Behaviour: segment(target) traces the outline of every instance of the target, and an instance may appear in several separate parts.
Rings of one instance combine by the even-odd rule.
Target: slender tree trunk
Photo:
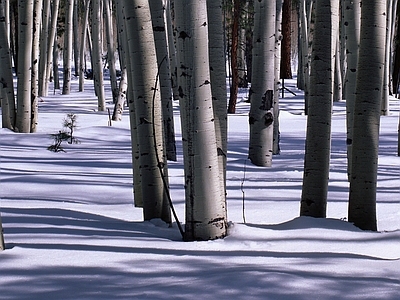
[[[92,21],[92,39],[93,43],[92,56],[92,68],[93,72],[95,89],[98,100],[98,111],[105,111],[106,109],[105,97],[104,84],[104,80],[102,60],[102,35],[101,28],[102,20],[101,15],[102,0],[93,0]]]
[[[7,32],[7,28],[5,14],[5,1],[0,0],[0,45],[6,45],[1,47],[0,48],[0,60],[1,64],[0,73],[0,84],[1,90],[0,94],[2,111],[2,127],[5,128],[14,129],[16,115],[16,111],[14,95],[14,89],[12,69],[11,60],[11,53],[9,45],[9,41]]]
[[[113,99],[113,103],[117,103],[118,93],[118,86],[116,73],[115,58],[116,50],[114,46],[113,25],[110,4],[110,0],[105,0],[103,1],[105,21],[104,23],[106,36],[107,46],[107,55],[108,65],[112,94]]]
[[[279,78],[284,79],[292,79],[291,62],[291,36],[292,32],[291,23],[292,5],[292,1],[288,0],[283,1],[282,14],[282,36],[281,53],[280,70],[280,74]]]
[[[333,93],[334,67],[336,44],[339,7],[337,0],[317,0],[315,10],[315,27],[313,39],[313,45],[311,57],[310,92],[308,112],[304,170],[300,214],[303,216],[322,217],[326,216],[327,195],[328,189],[331,140],[331,122]]]
[[[162,122],[161,99],[159,91],[159,84],[155,85],[157,77],[157,62],[152,23],[149,5],[147,0],[125,0],[125,10],[127,22],[127,31],[129,38],[129,51],[131,58],[131,71],[133,82],[133,90],[136,120],[139,148],[139,160],[141,168],[141,172],[144,215],[145,220],[160,218],[169,224],[171,221],[170,209],[167,197],[167,164],[164,145],[164,136]]]
[[[346,119],[347,137],[346,141],[347,147],[348,177],[350,181],[350,178],[352,161],[351,158],[353,135],[353,125],[354,109],[356,94],[356,80],[358,56],[358,50],[360,38],[360,24],[361,4],[361,0],[346,0],[344,16],[346,43],[347,64],[345,97],[346,101]]]
[[[58,50],[57,33],[57,20],[59,8],[59,4],[60,0],[52,0],[52,8],[51,10],[52,12],[50,30],[48,38],[48,46],[47,57],[46,62],[47,60],[47,65],[45,71],[46,75],[45,76],[45,86],[43,90],[43,96],[47,96],[48,92],[48,84],[50,80],[51,76],[52,68],[54,72],[54,85],[57,89],[58,82],[57,77],[58,79],[58,74],[53,67],[54,52],[56,54]],[[55,64],[58,65],[58,61],[55,61]]]
[[[376,193],[380,115],[384,69],[386,26],[386,0],[378,0],[376,1],[363,1],[361,11],[361,22],[360,43],[357,76],[356,96],[355,105],[353,132],[352,165],[350,183],[350,189],[348,215],[349,222],[353,222],[358,227],[365,230],[377,230],[376,217]]]
[[[121,71],[121,76],[118,91],[118,95],[117,100],[114,106],[112,121],[121,121],[127,96],[128,81],[127,66],[129,60],[127,57],[128,46],[127,43],[125,23],[124,19],[123,6],[117,4],[116,7],[117,11],[116,15],[117,27],[118,49]]]
[[[165,12],[167,24],[168,49],[169,49],[170,70],[171,72],[171,84],[173,92],[173,99],[175,100],[179,100],[178,84],[177,71],[177,60],[175,43],[172,15],[171,0],[166,0],[166,5],[165,3],[166,10]]]
[[[384,77],[381,106],[381,115],[388,116],[390,113],[389,107],[390,75],[390,64],[392,34],[392,23],[393,21],[392,16],[392,12],[393,0],[387,0],[386,23],[387,21],[386,29],[385,54]]]
[[[254,165],[268,167],[272,165],[273,142],[273,125],[275,118],[273,111],[273,103],[275,87],[275,57],[275,33],[276,11],[276,1],[261,0],[255,2],[255,21],[253,51],[252,84],[249,92],[251,95],[251,104],[249,116],[250,131],[249,158]]]
[[[167,160],[177,161],[176,155],[175,132],[173,114],[171,75],[167,38],[165,14],[164,0],[153,0],[149,2],[152,17],[153,31],[157,57],[159,78],[161,98],[163,118],[163,124],[165,136],[166,150]]]
[[[338,102],[342,100],[343,94],[342,74],[341,61],[342,61],[341,56],[341,46],[340,39],[338,36],[336,39],[336,43],[335,47],[336,51],[335,55],[334,72],[334,81],[333,100],[334,102]]]
[[[60,45],[58,41],[58,38],[57,35],[54,41],[54,45],[52,49],[53,53],[52,60],[52,65],[54,86],[54,90],[59,89],[60,89],[59,74],[59,59]],[[49,69],[49,74],[51,74],[51,69]]]
[[[232,77],[230,91],[230,95],[228,107],[228,113],[234,114],[236,110],[236,106],[238,90],[239,82],[238,58],[239,38],[239,27],[241,7],[241,0],[233,0],[234,5],[233,12],[233,17],[231,33],[231,51],[230,55],[231,65],[231,75]]]
[[[33,31],[32,60],[31,83],[32,83],[31,90],[31,133],[36,132],[38,121],[38,91],[39,69],[40,35],[40,30],[42,17],[43,5],[43,0],[34,0],[33,26],[34,24]]]
[[[74,2],[73,17],[73,25],[74,23],[73,30],[73,35],[74,39],[73,48],[74,70],[74,75],[75,77],[79,76],[79,60],[80,56],[79,52],[80,46],[81,41],[80,40],[81,36],[79,30],[80,27],[79,16],[80,11],[79,6],[81,4],[79,0],[75,0]]]
[[[84,75],[85,67],[86,47],[87,39],[88,25],[88,21],[90,9],[89,10],[90,4],[90,0],[85,0],[84,13],[84,17],[82,21],[82,28],[80,45],[79,58],[79,90],[80,92],[84,91]]]
[[[221,184],[218,160],[218,150],[216,141],[211,86],[208,39],[208,26],[206,0],[176,0],[175,4],[179,66],[178,75],[181,79],[179,88],[184,154],[186,203],[186,223],[185,240],[206,240],[224,237],[227,233],[226,208],[224,190]]]
[[[63,83],[62,94],[66,95],[70,94],[71,84],[71,69],[72,65],[73,47],[73,20],[74,0],[67,0],[66,3],[66,15],[65,13],[66,23],[64,37],[63,60]]]
[[[225,195],[227,147],[227,99],[225,58],[223,25],[221,17],[222,13],[222,1],[211,0],[207,0],[207,5],[209,45],[210,74],[212,99],[214,109],[216,138],[218,151],[218,156],[221,184],[224,189],[223,197]]]
[[[45,90],[47,86],[46,79],[47,81],[46,74],[47,62],[49,47],[48,41],[49,37],[50,21],[51,10],[50,12],[51,4],[51,0],[44,0],[43,9],[42,24],[40,38],[40,53],[38,79],[38,96],[44,96],[48,93]]]
[[[127,87],[126,96],[129,109],[129,119],[131,136],[132,156],[133,182],[133,194],[135,207],[143,207],[143,198],[142,187],[140,157],[136,118],[134,96],[134,88],[133,70],[131,63],[132,56],[128,44],[129,35],[128,34],[128,28],[131,28],[130,24],[132,19],[128,20],[125,16],[126,9],[124,0],[116,0],[117,12],[118,16],[117,19],[120,23],[119,28],[120,46],[122,49],[120,58],[124,56],[124,61],[126,66],[127,80]]]
[[[286,53],[282,53],[282,43],[287,37],[283,36],[283,25],[282,20],[284,12],[284,4],[282,0],[276,0],[276,21],[275,48],[275,60],[274,64],[275,72],[275,85],[273,110],[273,114],[275,118],[273,125],[273,155],[280,155],[280,140],[279,117],[279,97],[280,79],[285,77],[281,77],[282,69],[282,54],[286,56]],[[289,29],[289,32],[285,32],[286,35],[291,33]],[[288,1],[286,0],[285,3]],[[290,60],[290,53],[289,58]]]
[[[307,18],[307,11],[312,10],[311,6],[313,2],[305,0],[300,0],[300,18],[302,43],[301,44],[301,49],[302,57],[301,55],[303,69],[301,70],[303,79],[303,87],[300,87],[304,90],[305,104],[305,114],[308,115],[309,90],[310,80],[310,66],[309,43],[309,18]]]
[[[19,43],[17,77],[18,77],[17,84],[17,109],[15,131],[23,133],[29,133],[31,128],[31,78],[32,56],[33,25],[33,0],[19,0],[18,19]]]

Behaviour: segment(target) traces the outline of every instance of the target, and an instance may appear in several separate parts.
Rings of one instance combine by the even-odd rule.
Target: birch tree
[[[357,75],[356,94],[354,116],[353,135],[352,158],[348,215],[348,219],[358,227],[365,230],[377,230],[376,217],[376,194],[380,116],[385,57],[386,17],[386,0],[380,0],[375,1],[362,1],[361,18],[360,41]]]
[[[382,97],[381,108],[381,115],[386,116],[390,114],[389,104],[390,84],[390,76],[391,54],[392,40],[393,6],[393,0],[387,0],[386,23],[387,23],[386,27],[385,54],[384,80],[383,85]]]
[[[210,77],[211,85],[212,101],[214,110],[216,137],[218,152],[218,157],[220,172],[221,186],[225,188],[227,151],[227,100],[226,77],[223,25],[221,17],[222,13],[222,1],[207,0],[207,5],[209,44]]]
[[[31,104],[31,78],[32,56],[33,25],[33,0],[21,0],[18,5],[18,41],[19,47],[18,51],[17,82],[17,109],[15,129],[16,132],[29,133],[31,128],[31,113],[32,109]]]
[[[175,13],[178,55],[178,66],[179,90],[184,157],[186,209],[185,240],[206,240],[224,237],[227,233],[226,208],[224,190],[221,185],[215,129],[211,87],[208,38],[208,25],[206,0],[176,0],[175,5]]]
[[[304,168],[300,214],[302,215],[316,217],[326,217],[326,211],[329,174],[329,168],[331,141],[331,123],[333,92],[334,68],[336,45],[337,26],[339,22],[338,14],[339,10],[338,1],[334,0],[317,0],[315,8],[315,26],[311,59],[310,87],[305,154]]]
[[[80,47],[79,56],[79,73],[78,71],[79,79],[79,91],[84,91],[84,77],[85,61],[86,47],[88,32],[88,23],[90,8],[89,10],[90,4],[90,0],[85,0],[84,3],[84,14],[82,22],[81,35]]]
[[[272,165],[273,143],[273,125],[275,118],[273,111],[273,97],[275,89],[275,60],[274,56],[275,52],[275,33],[276,11],[276,1],[261,0],[254,3],[255,9],[254,23],[255,21],[253,45],[253,60],[251,86],[249,93],[251,98],[251,104],[249,116],[250,133],[249,152],[249,158],[254,165],[268,167]]]
[[[118,121],[122,120],[122,115],[124,110],[124,106],[126,102],[128,81],[127,66],[129,60],[126,54],[128,50],[128,46],[127,41],[125,23],[123,9],[123,5],[117,4],[116,7],[117,10],[116,15],[117,31],[118,49],[119,57],[121,72],[121,78],[119,83],[117,100],[114,107],[112,118],[113,121]]]
[[[48,43],[47,44],[47,52],[41,52],[40,60],[44,59],[44,62],[40,64],[39,68],[39,75],[43,74],[43,78],[40,79],[39,84],[39,96],[48,96],[48,85],[51,75],[53,64],[53,60],[54,52],[58,50],[54,47],[57,45],[56,31],[57,33],[57,20],[59,8],[59,4],[60,0],[53,0],[51,3],[51,12],[50,25],[49,23],[50,28],[46,37],[43,32],[42,35],[48,40],[44,42]],[[45,0],[46,2],[49,1],[50,3],[50,0]]]
[[[103,3],[104,17],[105,15],[104,22],[105,31],[107,46],[107,55],[108,67],[110,79],[112,93],[113,103],[116,103],[118,96],[118,87],[116,71],[116,61],[115,57],[116,51],[114,44],[113,26],[111,10],[110,4],[110,0],[104,0]]]
[[[50,25],[51,7],[51,0],[44,0],[43,3],[42,19],[42,23],[40,37],[39,57],[38,84],[38,96],[42,96],[46,95],[45,90],[47,87],[46,79],[47,58],[49,46],[48,43]]]
[[[33,25],[33,30],[32,53],[32,58],[31,81],[31,127],[30,132],[36,132],[38,121],[38,82],[39,70],[40,34],[40,30],[42,17],[43,5],[43,0],[34,0]]]
[[[104,79],[103,71],[102,58],[102,33],[101,29],[102,19],[102,0],[93,0],[92,19],[92,40],[93,44],[92,55],[92,68],[93,72],[95,89],[98,100],[98,111],[105,111],[106,107],[105,102]]]
[[[66,20],[64,36],[63,61],[63,81],[62,94],[66,95],[70,94],[71,82],[71,70],[72,66],[73,48],[73,18],[74,4],[74,0],[66,0],[66,7],[65,18]]]
[[[0,94],[2,113],[2,127],[7,128],[13,130],[15,123],[15,117],[16,111],[14,95],[14,89],[12,69],[11,62],[11,53],[9,45],[8,32],[6,23],[5,10],[5,0],[0,0],[0,46],[0,62],[2,67],[0,69],[0,88]]]
[[[153,0],[149,2],[151,12],[156,51],[157,57],[160,88],[163,118],[166,147],[166,152],[168,160],[176,161],[176,154],[175,135],[173,115],[172,91],[171,74],[169,60],[169,55],[167,37],[165,14],[165,5],[164,0]]]
[[[132,125],[137,127],[137,139],[139,154],[140,174],[134,173],[134,176],[141,176],[141,190],[143,201],[144,220],[159,218],[168,223],[171,222],[170,208],[167,196],[167,163],[164,149],[164,139],[162,122],[161,101],[159,90],[159,83],[156,87],[154,84],[157,78],[157,62],[152,23],[149,5],[147,0],[125,0],[126,25],[128,38],[129,56],[131,58],[129,71],[131,75],[133,92],[133,103],[130,104],[135,115],[131,118],[137,121]]]
[[[356,94],[356,80],[358,56],[358,50],[360,38],[360,24],[361,4],[361,0],[346,0],[344,10],[344,23],[346,46],[347,64],[346,81],[345,85],[346,113],[347,143],[348,176],[350,176],[351,170],[351,150],[353,138],[353,126],[354,106]]]

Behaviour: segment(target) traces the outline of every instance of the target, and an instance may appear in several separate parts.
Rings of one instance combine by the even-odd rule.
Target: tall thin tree
[[[34,0],[23,0],[18,2],[18,29],[19,33],[18,38],[19,48],[18,53],[17,82],[17,109],[15,129],[18,132],[25,133],[29,133],[31,128],[31,78],[32,56],[33,25],[33,16]]]
[[[1,64],[0,73],[0,86],[1,88],[0,95],[2,111],[2,127],[14,130],[16,109],[15,107],[14,90],[13,78],[11,62],[11,53],[9,45],[9,41],[8,37],[5,13],[5,1],[0,0],[0,45],[4,45],[0,47],[0,60]]]
[[[376,215],[376,196],[377,180],[379,133],[383,79],[384,73],[386,26],[386,0],[378,0],[374,1],[363,1],[361,9],[361,23],[359,56],[358,61],[353,133],[352,160],[348,214],[348,220],[364,230],[377,230]]]
[[[144,220],[159,218],[168,223],[171,222],[170,208],[167,195],[168,184],[167,177],[167,163],[165,153],[161,106],[161,99],[159,91],[159,83],[155,86],[158,69],[152,23],[148,0],[125,0],[125,11],[127,23],[126,25],[128,38],[129,55],[131,59],[129,71],[131,75],[133,92],[133,100],[131,112],[135,114],[132,118],[136,122],[132,127],[136,126],[139,155],[138,161],[140,165],[140,174],[135,173],[134,176],[141,176],[141,189],[143,200],[143,204]]]
[[[251,87],[249,92],[250,94],[251,104],[249,116],[250,133],[249,152],[249,158],[254,165],[267,167],[272,165],[273,144],[273,125],[275,118],[273,111],[273,103],[275,87],[275,43],[276,5],[276,1],[263,0],[255,2],[255,14],[254,19],[255,25],[253,43],[253,61]]]
[[[71,69],[72,69],[73,47],[73,18],[74,4],[74,0],[66,0],[66,9],[65,16],[66,20],[64,36],[63,60],[63,81],[62,94],[66,95],[70,94],[71,84],[71,78],[72,74]]]
[[[337,26],[339,21],[338,17],[339,9],[338,1],[334,0],[320,0],[316,2],[315,11],[315,26],[311,59],[310,88],[307,127],[303,181],[300,214],[302,215],[316,217],[325,217],[326,213],[329,173],[329,169],[331,142],[331,122],[333,93],[334,67],[336,43]]]
[[[221,185],[215,129],[211,87],[208,38],[208,25],[206,0],[175,0],[176,23],[179,67],[178,71],[180,104],[184,155],[186,210],[185,240],[206,240],[224,237],[227,233],[226,207],[224,189]]]

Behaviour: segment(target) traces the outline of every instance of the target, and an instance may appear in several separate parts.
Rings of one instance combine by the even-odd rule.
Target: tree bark
[[[64,35],[63,61],[63,83],[62,94],[66,95],[70,95],[71,83],[71,70],[72,66],[73,48],[73,20],[74,0],[66,0],[66,11],[65,13],[66,23]]]
[[[15,129],[16,132],[25,133],[29,133],[31,128],[31,113],[32,109],[31,104],[31,78],[32,56],[33,25],[33,0],[24,0],[19,1],[18,18],[19,43],[17,77],[17,109]]]
[[[230,55],[231,63],[231,74],[232,78],[231,80],[230,95],[228,107],[228,113],[234,114],[236,110],[236,106],[238,90],[239,82],[238,58],[239,38],[239,28],[241,5],[241,0],[233,0],[234,5],[233,14],[232,26],[231,33],[231,45],[230,49],[231,53]]]
[[[331,121],[333,94],[334,66],[336,46],[337,30],[339,8],[337,0],[317,0],[315,10],[315,26],[311,59],[310,88],[307,125],[304,168],[300,214],[303,216],[322,217],[326,216],[327,195],[328,189],[331,140]]]
[[[113,25],[110,4],[110,0],[103,0],[103,7],[105,19],[104,22],[105,31],[107,46],[107,54],[108,68],[110,79],[113,103],[117,103],[118,93],[118,86],[116,72],[116,60],[115,58],[116,50],[114,46]]]
[[[165,138],[167,159],[173,161],[177,160],[176,155],[175,132],[174,125],[173,112],[171,74],[167,38],[165,14],[165,10],[163,0],[153,0],[149,2],[152,17],[153,31],[157,57],[160,88],[161,100],[162,105],[163,123]]]
[[[30,132],[36,132],[38,123],[38,83],[39,69],[40,35],[40,30],[42,17],[43,5],[43,0],[34,0],[33,25],[33,30],[32,53],[32,60],[31,83],[32,83],[31,90],[31,127]]]
[[[386,26],[386,0],[380,0],[378,1],[363,1],[361,9],[361,20],[360,43],[357,76],[356,94],[354,116],[353,134],[352,161],[348,214],[348,220],[358,227],[365,230],[377,230],[376,217],[376,194],[380,115],[384,69]]]
[[[178,71],[180,98],[181,117],[184,153],[186,204],[186,221],[185,240],[207,240],[224,237],[227,233],[226,208],[224,190],[221,184],[218,160],[218,150],[216,141],[211,86],[208,39],[208,26],[206,0],[176,0],[175,5],[179,67]]]
[[[0,45],[4,45],[0,49],[0,63],[1,61],[0,75],[1,81],[0,79],[1,95],[0,93],[2,112],[2,127],[7,128],[13,130],[15,125],[16,111],[14,95],[14,89],[12,69],[11,62],[11,53],[10,49],[6,23],[4,1],[0,0]]]
[[[104,80],[102,60],[102,39],[101,28],[102,20],[101,15],[102,0],[93,0],[92,21],[92,39],[93,43],[92,56],[92,68],[93,72],[95,89],[98,100],[98,111],[106,111],[104,85]]]
[[[168,223],[171,222],[170,208],[167,196],[167,164],[165,151],[163,127],[162,121],[161,100],[159,89],[159,84],[155,85],[157,77],[157,62],[152,23],[149,5],[147,0],[125,0],[125,9],[127,24],[127,32],[129,39],[129,55],[131,59],[130,69],[133,87],[134,105],[137,130],[137,139],[139,146],[139,151],[140,173],[142,184],[143,205],[144,219],[147,220],[159,218]]]
[[[351,167],[351,152],[353,137],[353,125],[354,109],[356,93],[356,80],[358,56],[358,52],[360,37],[360,24],[361,4],[361,0],[346,0],[344,9],[345,25],[346,46],[347,64],[345,97],[346,101],[346,119],[347,137],[346,142],[347,146],[348,178],[350,181]]]
[[[276,11],[276,1],[271,1],[263,0],[255,2],[255,21],[253,49],[252,85],[249,92],[251,99],[251,104],[249,116],[250,133],[249,152],[249,158],[254,165],[268,167],[272,165],[273,142],[273,125],[275,118],[273,111],[273,103],[275,87],[275,57],[275,33]]]
[[[84,12],[84,16],[82,22],[82,26],[80,46],[79,57],[79,90],[80,92],[84,91],[84,73],[85,67],[86,47],[87,39],[88,33],[87,35],[88,29],[87,31],[88,25],[88,21],[90,9],[89,10],[90,4],[90,0],[85,0]]]

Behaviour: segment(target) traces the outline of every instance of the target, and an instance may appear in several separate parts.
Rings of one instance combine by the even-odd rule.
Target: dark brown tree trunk
[[[282,79],[292,79],[291,62],[291,9],[292,11],[291,5],[292,1],[288,0],[285,0],[283,4],[282,13],[282,35],[283,37],[281,47],[281,55],[280,78]]]

